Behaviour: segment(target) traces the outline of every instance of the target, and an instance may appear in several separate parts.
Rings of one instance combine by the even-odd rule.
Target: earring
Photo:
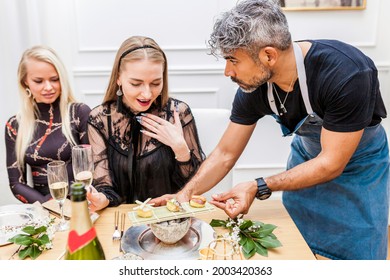
[[[117,97],[117,110],[118,112],[122,112],[122,103],[123,105],[122,101],[123,103],[122,99],[123,93],[120,86],[119,87],[116,93]]]
[[[123,91],[122,93],[121,87],[119,87],[116,93],[116,94],[118,97],[123,95]]]
[[[27,93],[27,95],[30,99],[32,95],[32,94],[31,90],[28,88],[25,89]]]

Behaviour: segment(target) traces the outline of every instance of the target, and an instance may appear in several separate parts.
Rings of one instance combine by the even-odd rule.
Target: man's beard
[[[256,76],[252,78],[251,79],[248,83],[246,83],[234,77],[231,77],[231,80],[239,85],[242,90],[243,91],[247,93],[253,92],[254,91],[269,80],[272,76],[272,71],[268,69],[262,64],[258,64],[260,71],[264,74],[261,76]]]

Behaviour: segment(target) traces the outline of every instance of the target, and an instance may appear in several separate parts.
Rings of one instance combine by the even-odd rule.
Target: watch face
[[[267,192],[263,193],[257,195],[258,199],[263,200],[264,200],[270,197],[271,196],[271,192]]]

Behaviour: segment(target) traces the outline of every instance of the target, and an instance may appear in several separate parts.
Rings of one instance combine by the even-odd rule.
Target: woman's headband
[[[121,60],[127,55],[132,52],[139,49],[151,48],[157,50],[159,50],[155,47],[150,45],[145,45],[141,46],[135,47],[125,51],[126,52],[123,52],[119,59],[118,67],[118,71],[119,69],[121,64]]]

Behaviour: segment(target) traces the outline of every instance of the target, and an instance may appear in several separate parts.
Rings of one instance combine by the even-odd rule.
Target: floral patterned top
[[[95,166],[94,179],[94,185],[98,191],[102,192],[106,195],[110,202],[109,206],[116,206],[122,203],[134,203],[136,199],[143,201],[150,197],[154,198],[169,193],[174,193],[181,189],[197,170],[205,157],[200,145],[195,121],[188,105],[178,100],[170,98],[165,106],[160,110],[154,104],[147,112],[158,116],[173,123],[174,119],[173,113],[177,105],[183,130],[184,137],[190,150],[190,160],[183,162],[177,161],[171,148],[154,139],[139,132],[140,126],[131,110],[124,104],[122,111],[118,112],[116,102],[108,102],[93,109],[90,114],[88,131],[90,143],[93,149]]]

